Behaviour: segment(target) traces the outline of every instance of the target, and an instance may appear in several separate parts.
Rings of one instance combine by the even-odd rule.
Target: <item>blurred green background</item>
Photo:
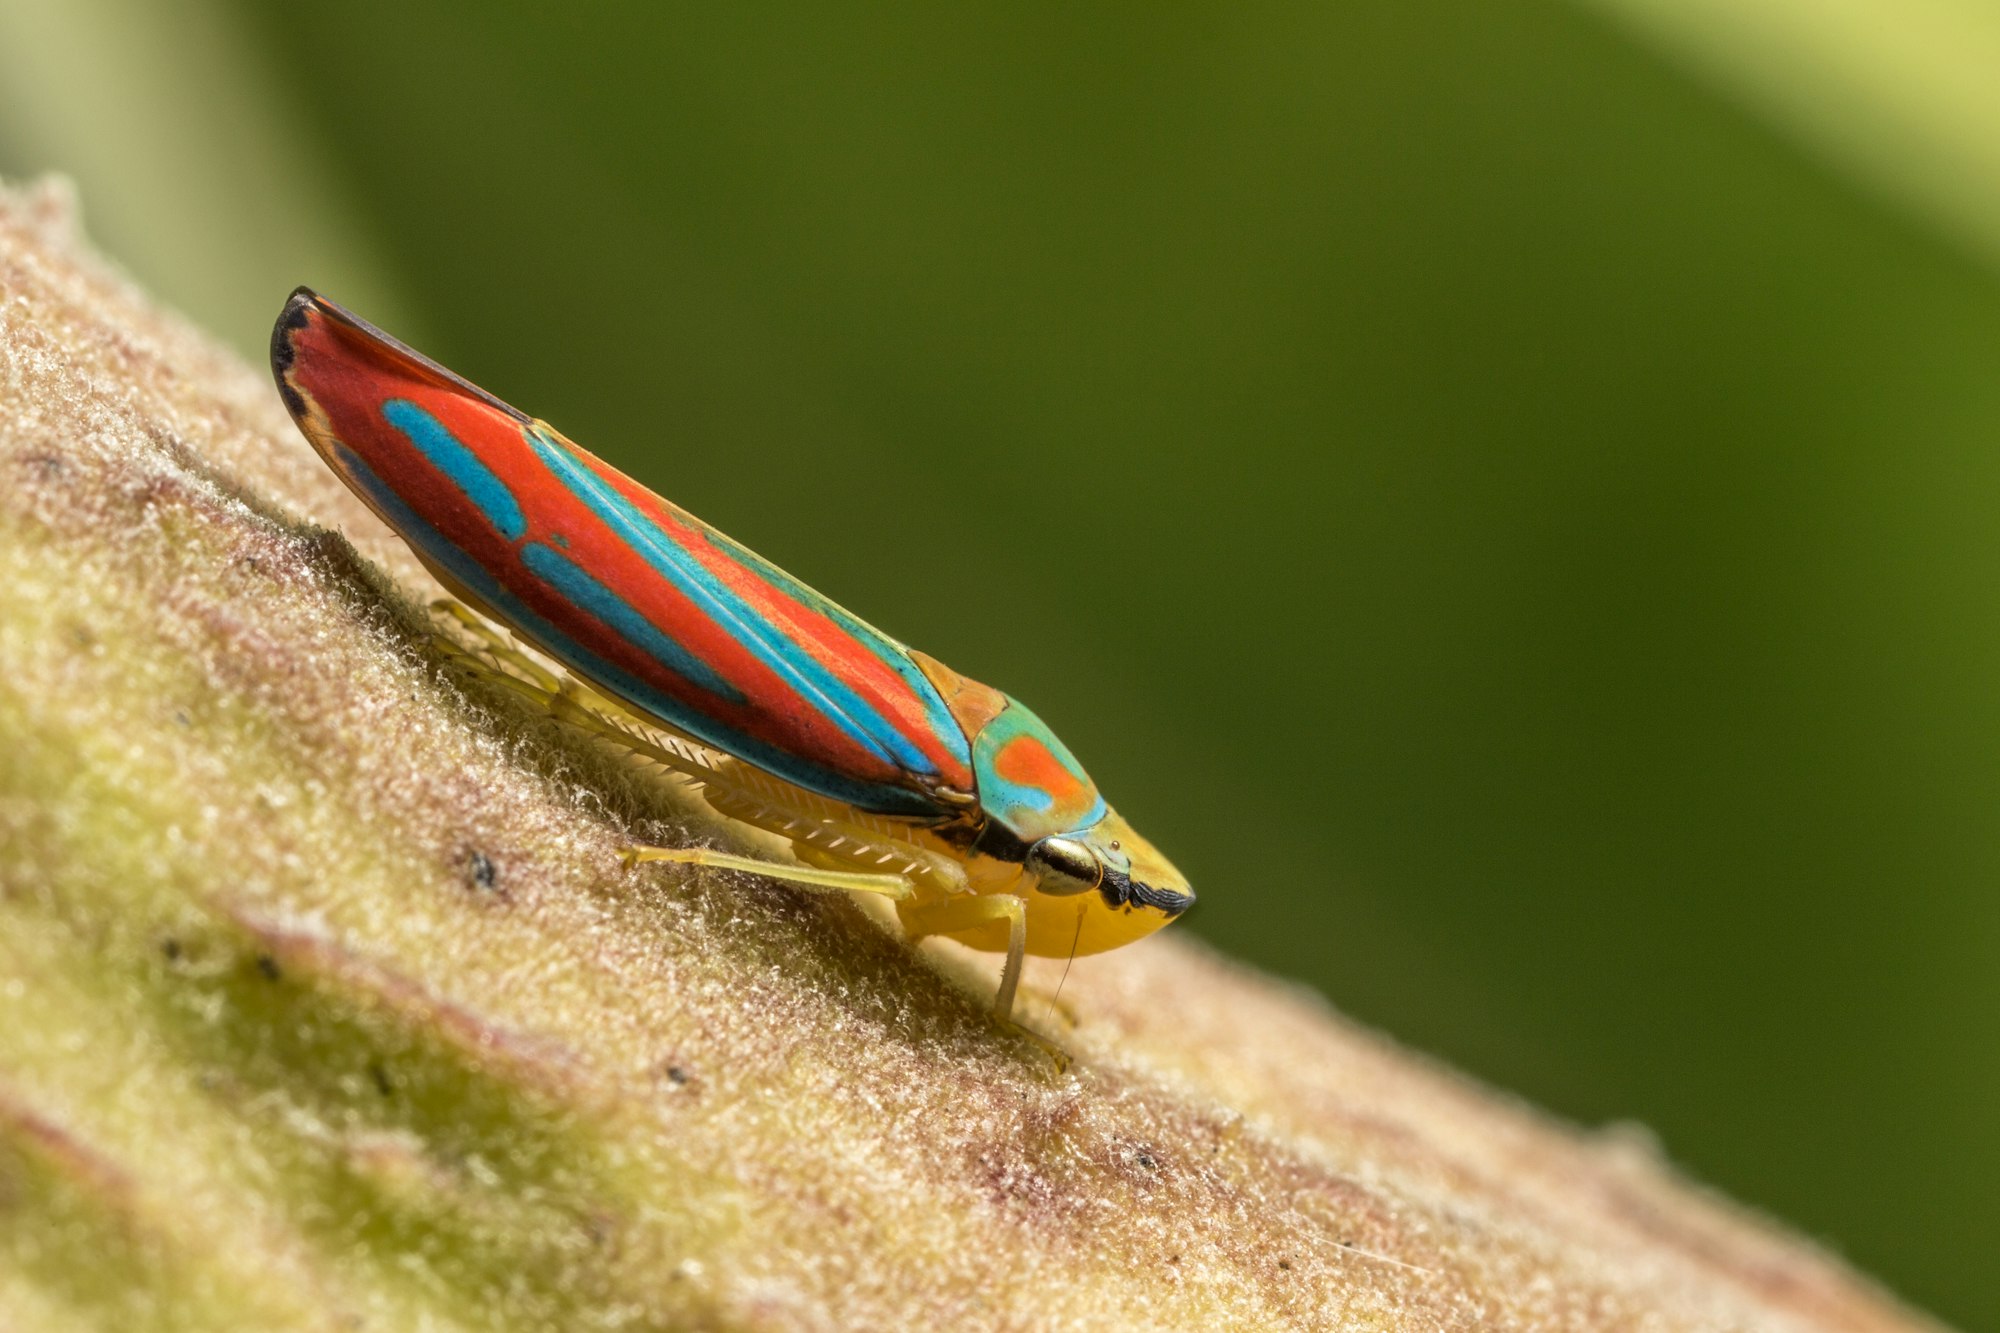
[[[1338,5],[897,7],[0,0],[0,172],[74,174],[92,233],[152,288],[254,356],[287,289],[308,280],[569,433],[896,634],[1031,701],[1203,891],[1190,930],[1471,1071],[1582,1121],[1641,1120],[1696,1174],[1824,1239],[1913,1300],[1966,1327],[2000,1327],[2000,968],[2000,92],[2000,23],[1970,1],[1366,0]]]

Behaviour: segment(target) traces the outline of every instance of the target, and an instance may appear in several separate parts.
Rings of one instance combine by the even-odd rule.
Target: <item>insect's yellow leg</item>
[[[1009,1022],[1022,970],[1025,953],[1026,902],[1010,893],[959,897],[898,909],[913,944],[930,935],[946,935],[1005,919],[1009,928],[1007,955],[993,1009],[997,1017]]]
[[[801,865],[793,865],[740,856],[705,848],[674,848],[634,845],[624,849],[621,854],[629,865],[662,862],[701,865],[753,874],[813,889],[870,893],[898,900],[910,898],[914,891],[911,881],[900,875],[833,870]]]

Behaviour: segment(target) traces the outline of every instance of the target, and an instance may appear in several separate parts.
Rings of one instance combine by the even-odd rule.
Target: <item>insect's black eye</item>
[[[1040,840],[1031,847],[1026,859],[1028,868],[1037,875],[1040,891],[1046,894],[1064,896],[1092,891],[1102,882],[1104,873],[1102,863],[1088,847],[1067,838],[1051,837]]]

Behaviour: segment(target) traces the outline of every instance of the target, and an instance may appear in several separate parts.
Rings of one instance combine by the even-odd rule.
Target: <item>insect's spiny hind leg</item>
[[[910,898],[916,890],[908,878],[898,875],[834,870],[802,865],[790,865],[703,848],[671,848],[636,845],[624,848],[621,855],[628,865],[662,862],[708,866],[753,874],[821,891],[871,892],[897,901]]]
[[[1025,953],[1026,902],[1012,893],[956,897],[945,901],[907,906],[898,911],[913,945],[930,935],[948,935],[1004,919],[1008,925],[1008,947],[999,988],[994,1003],[995,1016],[1009,1023],[1021,975]]]

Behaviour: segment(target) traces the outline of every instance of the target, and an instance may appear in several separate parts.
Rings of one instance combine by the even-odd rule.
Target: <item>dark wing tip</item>
[[[307,326],[308,311],[318,306],[320,298],[308,287],[301,285],[290,294],[273,327],[270,343],[270,359],[275,382],[288,411],[297,419],[305,417],[306,405],[302,396],[289,380],[296,354],[293,335]]]
[[[303,403],[287,385],[286,374],[292,369],[296,354],[291,335],[308,325],[308,312],[315,313],[346,334],[389,354],[439,382],[476,398],[524,425],[532,424],[533,418],[335,302],[302,285],[294,289],[278,319],[272,338],[272,363],[283,395],[296,414],[303,410]]]

